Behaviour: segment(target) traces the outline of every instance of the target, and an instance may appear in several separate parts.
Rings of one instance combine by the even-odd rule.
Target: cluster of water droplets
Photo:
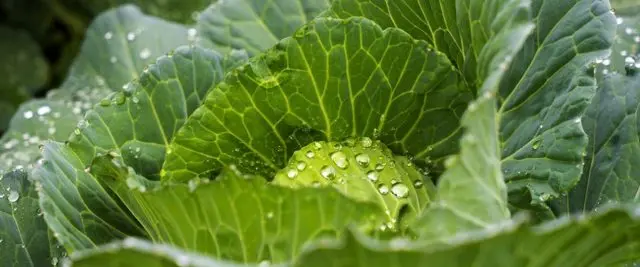
[[[606,75],[616,73],[635,73],[640,67],[640,31],[637,27],[640,23],[639,19],[618,17],[616,20],[618,28],[614,43],[612,49],[612,53],[610,56],[598,59],[595,61],[599,74]]]

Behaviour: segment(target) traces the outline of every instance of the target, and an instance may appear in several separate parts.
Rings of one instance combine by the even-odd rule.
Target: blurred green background
[[[194,10],[202,10],[215,1],[209,0],[0,0],[0,78],[0,133],[4,132],[13,114],[21,103],[31,98],[45,96],[48,91],[57,87],[64,79],[74,58],[78,53],[88,27],[94,17],[107,9],[129,3],[137,5],[144,13],[182,24],[193,24],[198,15]]]

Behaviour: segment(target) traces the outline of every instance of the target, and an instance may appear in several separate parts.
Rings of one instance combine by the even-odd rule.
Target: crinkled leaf
[[[32,174],[33,178],[40,188],[38,192],[41,208],[48,225],[68,251],[72,251],[91,248],[95,246],[128,236],[144,236],[144,231],[130,214],[120,206],[117,198],[113,198],[89,173],[85,172],[85,167],[78,156],[65,144],[47,141],[43,148],[43,160],[42,165],[35,169]]]
[[[513,57],[522,46],[520,39],[526,38],[530,34],[532,27],[530,20],[529,0],[524,1],[512,0],[429,0],[335,0],[326,15],[344,18],[355,16],[361,16],[371,19],[384,28],[393,27],[401,29],[407,32],[414,38],[427,41],[434,46],[436,50],[445,53],[454,64],[463,74],[468,84],[474,89],[478,88],[496,66],[505,57]]]
[[[640,118],[637,111],[640,105],[640,77],[615,74],[601,81],[597,94],[587,111],[583,121],[583,125],[590,138],[586,156],[583,175],[579,184],[565,197],[554,203],[554,210],[560,213],[589,211],[608,202],[634,202],[640,200],[640,168],[636,160],[640,152],[639,132],[638,125]]]
[[[587,137],[582,127],[581,118],[595,91],[596,86],[593,77],[593,70],[584,68],[588,63],[606,54],[613,41],[615,25],[615,18],[611,11],[607,0],[584,0],[556,1],[538,0],[533,2],[533,16],[537,18],[535,33],[527,41],[524,47],[514,59],[513,63],[501,85],[500,92],[501,105],[500,110],[500,139],[502,146],[502,169],[509,188],[510,195],[521,195],[529,191],[530,196],[520,203],[512,203],[518,206],[525,207],[532,204],[537,205],[565,193],[577,184],[582,173],[583,159],[587,143]]]
[[[4,131],[9,124],[11,116],[22,102],[30,98],[32,94],[36,92],[44,86],[48,82],[49,67],[39,47],[26,31],[0,26],[0,69],[0,77],[4,77],[0,80],[0,105],[3,107],[0,113],[0,131]]]
[[[251,55],[256,55],[268,49],[282,39],[290,36],[301,26],[311,20],[328,7],[330,0],[224,0],[213,4],[201,13],[198,19],[198,30],[200,42],[217,50],[223,52],[233,48],[246,50]]]
[[[439,179],[435,199],[420,215],[418,219],[413,223],[412,228],[422,240],[434,240],[445,243],[449,240],[462,232],[488,228],[499,223],[510,219],[507,197],[507,189],[502,175],[500,161],[500,146],[498,132],[497,102],[495,94],[504,71],[495,71],[483,85],[484,95],[470,104],[462,119],[462,124],[466,131],[462,137],[460,154],[447,159],[445,163],[447,169]],[[503,64],[509,64],[508,58]]]
[[[126,176],[120,176],[112,170],[118,170],[118,165],[105,169],[104,164],[114,165],[112,161],[97,161],[91,169],[99,168],[102,174],[111,173],[111,175],[100,175],[101,179],[105,179],[142,224],[154,242],[172,244],[184,249],[210,255],[216,258],[246,263],[257,263],[265,260],[273,262],[284,262],[298,255],[303,246],[311,240],[327,237],[334,238],[351,224],[359,226],[364,230],[370,230],[386,222],[384,213],[375,205],[353,201],[331,188],[305,188],[296,190],[268,184],[262,177],[246,177],[234,170],[226,170],[214,181],[204,180],[200,181],[194,180],[187,184],[166,185],[159,188],[146,179],[131,172]],[[117,177],[116,181],[108,178]]]
[[[73,261],[71,266],[76,267],[92,267],[96,266],[113,267],[137,267],[141,266],[150,267],[182,267],[186,266],[193,267],[239,267],[248,265],[216,260],[199,254],[184,251],[178,248],[166,245],[154,244],[145,240],[133,238],[126,238],[128,239],[111,243],[92,250],[88,250],[75,253],[71,256]]]
[[[295,266],[313,267],[344,266],[452,266],[506,267],[517,266],[618,266],[640,259],[640,219],[637,211],[633,208],[611,209],[595,215],[572,218],[566,217],[537,226],[531,226],[526,223],[513,223],[497,225],[492,229],[479,232],[464,232],[449,240],[449,244],[413,242],[402,238],[386,242],[376,241],[358,234],[348,236],[341,242],[330,241],[320,242],[309,248],[296,262]]]
[[[640,106],[640,79],[637,75],[639,64],[634,61],[639,54],[639,43],[638,27],[640,27],[640,17],[617,18],[618,26],[616,41],[612,49],[612,54],[607,58],[598,60],[598,89],[596,95],[587,110],[583,119],[582,124],[589,137],[582,177],[578,185],[565,197],[553,203],[554,212],[560,213],[590,211],[608,202],[634,202],[640,199],[640,168],[635,159],[640,153],[640,148],[637,110]]]
[[[578,121],[596,90],[591,71],[585,71],[583,67],[598,57],[605,55],[613,40],[614,18],[607,0],[581,0],[559,1],[531,0],[531,9],[536,29],[522,48],[512,41],[528,35],[528,1],[479,1],[475,0],[431,1],[401,0],[397,1],[337,0],[333,5],[331,15],[343,17],[363,15],[387,27],[400,27],[416,38],[427,40],[448,55],[457,65],[470,85],[481,85],[485,76],[491,73],[489,66],[499,65],[502,57],[493,56],[495,52],[515,59],[502,82],[500,93],[500,131],[504,172],[514,204],[520,207],[540,206],[542,202],[567,192],[577,183],[581,173],[587,137]]]
[[[465,88],[445,56],[432,50],[425,42],[414,40],[400,29],[383,30],[370,20],[359,18],[345,20],[322,18],[314,21],[261,56],[253,58],[248,64],[230,73],[222,83],[208,94],[203,106],[197,109],[173,140],[165,163],[163,179],[185,181],[194,177],[207,177],[209,172],[234,163],[241,170],[270,177],[281,168],[295,151],[314,140],[338,141],[355,136],[372,136],[379,139],[397,153],[410,153],[423,162],[436,161],[456,150],[456,139],[459,128],[458,120],[472,94]]]
[[[276,174],[272,183],[293,188],[328,186],[332,186],[344,195],[357,201],[374,203],[384,210],[390,223],[382,229],[397,230],[396,221],[402,222],[402,230],[432,199],[435,192],[434,186],[430,178],[423,175],[422,170],[418,170],[406,157],[393,155],[389,149],[379,141],[374,141],[366,137],[357,140],[349,139],[343,142],[315,142],[295,152],[289,161],[288,165]]]
[[[0,262],[2,266],[29,267],[49,266],[58,259],[60,248],[56,246],[56,241],[50,233],[44,220],[41,216],[36,188],[27,178],[27,173],[23,170],[15,170],[0,176]]]
[[[222,56],[216,52],[193,46],[189,47],[183,46],[168,56],[160,57],[155,64],[150,65],[143,73],[137,82],[127,84],[123,90],[102,101],[93,109],[87,112],[84,119],[79,123],[79,127],[70,138],[70,146],[80,158],[85,166],[89,166],[93,158],[99,153],[116,150],[123,155],[126,164],[133,167],[142,175],[149,178],[157,178],[165,155],[165,146],[169,144],[172,137],[189,115],[201,104],[207,92],[221,81],[226,72],[247,58],[246,53],[235,51],[226,56]]]

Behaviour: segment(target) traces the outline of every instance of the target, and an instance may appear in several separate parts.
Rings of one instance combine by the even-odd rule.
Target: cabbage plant
[[[616,16],[609,0],[272,0],[228,0],[216,2],[200,13],[196,25],[180,25],[146,15],[131,5],[105,12],[92,23],[81,51],[63,85],[45,98],[21,105],[2,141],[4,166],[0,253],[3,266],[41,266],[65,264],[80,266],[627,266],[640,261],[640,208],[634,203],[638,198],[638,108],[638,21],[632,12]],[[634,3],[619,0],[614,7],[626,10]]]

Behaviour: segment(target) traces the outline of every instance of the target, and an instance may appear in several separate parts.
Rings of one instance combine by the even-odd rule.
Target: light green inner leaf
[[[277,173],[272,183],[293,188],[332,186],[344,195],[358,201],[375,203],[387,214],[389,223],[381,230],[397,231],[397,222],[404,222],[403,228],[428,204],[433,196],[435,189],[433,184],[429,177],[425,177],[406,157],[396,156],[382,143],[365,137],[360,139],[349,139],[343,142],[315,142],[294,153],[287,166]]]

